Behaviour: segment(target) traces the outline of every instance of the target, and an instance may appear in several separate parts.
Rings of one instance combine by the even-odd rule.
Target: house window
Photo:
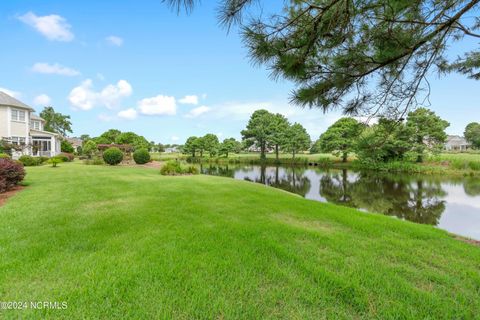
[[[39,121],[32,121],[31,123],[31,127],[32,129],[40,131],[41,130],[41,126]]]
[[[26,112],[21,110],[13,109],[11,111],[11,120],[14,121],[25,122],[26,116]]]
[[[11,140],[12,144],[17,145],[25,145],[26,140],[25,137],[11,137]]]

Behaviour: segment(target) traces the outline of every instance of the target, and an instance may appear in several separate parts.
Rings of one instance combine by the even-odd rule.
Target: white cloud
[[[104,113],[98,115],[98,119],[103,122],[109,122],[113,120],[114,118],[111,116]]]
[[[32,72],[40,73],[45,74],[53,74],[67,76],[76,76],[80,74],[80,72],[74,69],[67,67],[61,65],[57,63],[53,64],[45,63],[36,63],[31,68]]]
[[[179,100],[179,103],[184,104],[188,104],[197,105],[199,102],[198,96],[194,95],[187,95]]]
[[[180,138],[177,136],[171,136],[171,140],[174,141],[174,142],[179,140]]]
[[[87,79],[80,84],[80,86],[73,88],[69,95],[68,99],[74,108],[82,110],[89,110],[96,106],[104,106],[110,109],[117,107],[122,99],[131,95],[133,91],[131,85],[125,80],[121,80],[114,84],[107,85],[104,89],[99,92],[93,91],[93,83],[91,79]]]
[[[55,14],[44,16],[38,16],[32,12],[27,13],[18,17],[19,20],[28,25],[36,29],[40,33],[45,36],[48,40],[55,41],[59,41],[68,42],[74,40],[74,34],[70,30],[71,26],[67,23],[66,19],[60,16]]]
[[[35,97],[33,103],[34,101],[34,105],[41,106],[46,106],[50,104],[51,103],[51,99],[48,95],[44,94],[42,94]]]
[[[15,91],[5,88],[0,87],[0,91],[5,92],[3,93],[7,93],[6,94],[18,99],[19,98],[21,97],[21,93],[16,91]]]
[[[111,45],[119,47],[123,45],[124,42],[123,38],[117,36],[113,36],[113,35],[105,38],[106,41]]]
[[[138,102],[138,109],[141,114],[146,115],[176,115],[176,101],[174,97],[168,96],[159,95],[155,97],[147,98],[143,99]]]
[[[131,108],[118,112],[117,116],[120,118],[127,120],[134,120],[137,116],[137,112],[135,109]]]
[[[195,118],[212,110],[210,109],[212,108],[205,106],[201,106],[190,110],[185,116],[185,117],[190,118]]]

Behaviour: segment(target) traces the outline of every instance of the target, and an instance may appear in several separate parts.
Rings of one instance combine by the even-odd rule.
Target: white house
[[[12,153],[13,158],[18,158],[22,155],[42,156],[49,157],[55,156],[60,153],[61,143],[61,137],[57,134],[44,131],[45,120],[39,117],[34,114],[35,110],[29,106],[12,97],[1,91],[0,92],[0,138],[8,142],[19,146],[23,146],[21,151],[16,151]]]
[[[464,151],[470,148],[471,146],[464,138],[457,135],[449,135],[445,144],[445,149],[448,151]]]

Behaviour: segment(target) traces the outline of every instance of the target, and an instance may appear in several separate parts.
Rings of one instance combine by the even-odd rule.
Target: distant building
[[[66,138],[67,141],[71,144],[75,151],[76,152],[78,152],[80,147],[82,147],[82,145],[83,141],[81,139],[77,138]]]
[[[465,139],[466,138],[456,135],[449,135],[445,144],[445,150],[450,151],[464,151],[468,150],[471,146]]]
[[[179,152],[179,151],[178,147],[168,147],[170,148],[165,148],[165,153],[175,153]]]

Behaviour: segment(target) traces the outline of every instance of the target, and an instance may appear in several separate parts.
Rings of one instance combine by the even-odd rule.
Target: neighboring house
[[[77,153],[82,146],[83,142],[81,139],[77,138],[66,138],[67,141],[71,144],[75,151]]]
[[[171,148],[166,148],[165,151],[165,153],[175,153],[179,152],[179,151],[178,147],[169,147]]]
[[[23,155],[41,156],[50,157],[55,156],[60,153],[61,141],[61,137],[57,134],[44,131],[45,120],[39,117],[34,114],[35,110],[29,106],[23,103],[1,91],[0,92],[0,138],[8,142],[18,146],[22,150],[12,152],[12,157],[16,159]]]
[[[471,144],[466,141],[464,137],[461,137],[457,135],[449,135],[445,144],[445,150],[450,151],[464,151],[468,150],[471,146]]]

